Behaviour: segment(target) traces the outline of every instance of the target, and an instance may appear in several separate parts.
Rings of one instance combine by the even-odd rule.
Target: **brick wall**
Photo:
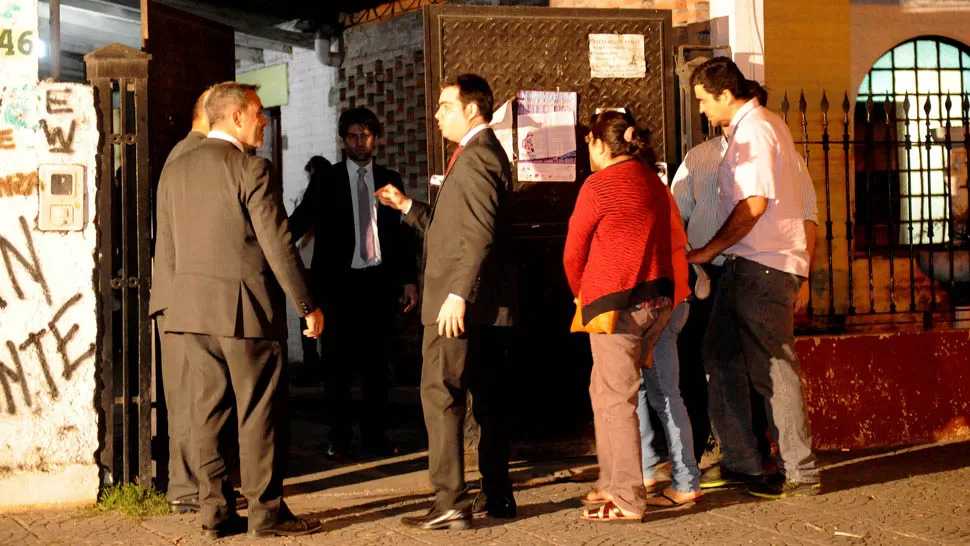
[[[419,13],[415,13],[350,29],[344,34],[348,55],[337,77],[338,98],[341,110],[352,107],[366,107],[375,112],[384,125],[384,138],[380,140],[375,156],[377,161],[400,173],[410,195],[420,200],[427,200],[428,163],[427,156],[427,127],[423,41],[423,24]]]
[[[584,8],[616,8],[639,9],[672,9],[673,26],[678,27],[709,20],[710,0],[550,0],[549,7]]]

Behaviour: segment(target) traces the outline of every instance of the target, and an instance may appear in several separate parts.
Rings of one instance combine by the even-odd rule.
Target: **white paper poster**
[[[519,158],[517,170],[519,182],[536,182],[559,181],[571,182],[576,180],[576,138],[577,94],[572,92],[519,91],[518,96],[518,142]]]
[[[589,49],[591,78],[645,78],[646,70],[644,36],[639,34],[589,34]]]
[[[511,99],[500,106],[493,114],[493,118],[490,124],[491,128],[505,151],[510,162],[513,160],[514,154],[513,123]]]

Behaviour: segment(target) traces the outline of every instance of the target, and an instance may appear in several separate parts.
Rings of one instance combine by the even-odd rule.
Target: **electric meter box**
[[[42,231],[77,231],[83,229],[84,215],[84,178],[85,168],[80,165],[41,165],[38,172],[40,185],[39,192],[39,213],[38,228]]]

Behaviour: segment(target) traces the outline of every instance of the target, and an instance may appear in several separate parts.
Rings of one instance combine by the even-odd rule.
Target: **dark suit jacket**
[[[209,138],[191,151],[183,154],[164,167],[158,188],[158,233],[155,263],[173,270],[173,289],[166,315],[166,331],[195,333],[226,337],[284,339],[286,332],[285,298],[289,298],[302,317],[316,308],[308,288],[306,273],[289,232],[282,200],[282,187],[269,160],[244,154],[229,142]]]
[[[473,137],[463,149],[445,178],[433,206],[415,201],[405,218],[407,223],[425,231],[422,310],[422,324],[435,325],[440,307],[451,292],[467,300],[465,324],[507,326],[512,325],[516,302],[515,271],[507,251],[509,227],[507,206],[511,193],[511,170],[506,154],[491,129],[485,129]]]
[[[357,239],[351,190],[346,162],[339,162],[323,172],[314,174],[302,200],[288,220],[294,240],[302,237],[312,225],[315,231],[313,254],[311,265],[311,282],[317,299],[323,302],[325,311],[336,304],[353,302],[354,294],[345,294],[346,278],[350,273]],[[413,231],[402,223],[400,213],[392,208],[377,204],[377,227],[382,259],[381,267],[386,273],[385,277],[391,291],[399,296],[398,286],[417,282],[417,249]],[[405,192],[400,176],[394,171],[373,163],[375,190],[389,183]]]
[[[156,260],[153,269],[149,314],[151,316],[164,312],[167,307],[171,292],[172,278],[174,272],[172,268],[173,264],[169,264],[169,267],[161,268]],[[193,130],[184,138],[175,145],[166,159],[165,165],[183,154],[196,148],[207,136],[203,133]]]

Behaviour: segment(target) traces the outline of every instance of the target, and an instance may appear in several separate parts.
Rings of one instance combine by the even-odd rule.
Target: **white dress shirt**
[[[222,131],[217,130],[213,130],[208,133],[207,138],[213,138],[223,140],[231,143],[238,149],[243,152],[245,152],[245,148],[241,142],[237,139],[231,135]]]
[[[809,270],[807,243],[804,225],[805,218],[802,193],[797,186],[801,175],[798,155],[788,128],[780,117],[759,105],[757,99],[752,99],[737,112],[727,130],[728,146],[718,172],[719,193],[718,220],[722,225],[740,201],[756,196],[767,199],[767,208],[752,229],[738,242],[724,252],[754,261],[766,266],[807,278]]]
[[[377,224],[377,209],[378,201],[373,195],[376,190],[375,185],[372,160],[365,167],[365,182],[368,189],[367,193],[371,214],[371,224],[374,237],[374,256],[366,264],[360,255],[360,242],[361,228],[358,204],[358,171],[361,167],[355,162],[351,160],[345,161],[348,174],[354,219],[355,233],[355,249],[351,266],[354,269],[362,269],[366,267],[375,266],[382,263],[380,242]]]

